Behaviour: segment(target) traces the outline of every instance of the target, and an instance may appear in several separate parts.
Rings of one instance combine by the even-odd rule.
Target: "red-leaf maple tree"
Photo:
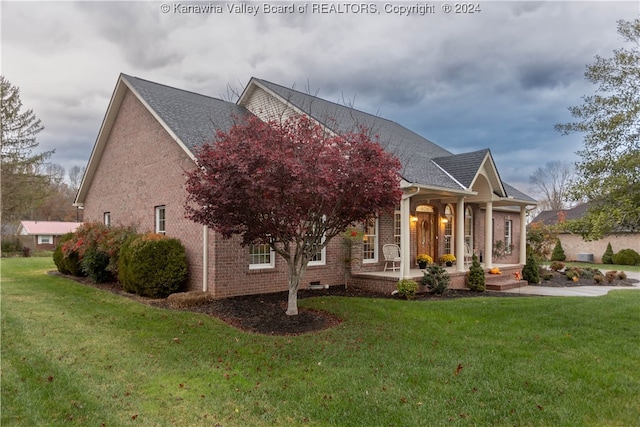
[[[252,115],[238,120],[227,132],[217,131],[215,143],[203,145],[196,154],[197,168],[186,174],[188,195],[185,207],[187,218],[210,227],[226,238],[239,234],[243,245],[267,244],[287,262],[289,276],[288,315],[298,315],[297,294],[300,281],[310,260],[334,238],[352,224],[385,211],[393,211],[400,201],[400,164],[397,158],[384,150],[378,142],[370,138],[363,127],[359,131],[336,135],[305,115],[295,115],[286,119],[266,122]]]

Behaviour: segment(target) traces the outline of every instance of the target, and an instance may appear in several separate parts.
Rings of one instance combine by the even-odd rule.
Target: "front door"
[[[427,212],[415,212],[418,219],[416,229],[417,247],[417,254],[426,254],[432,257],[433,261],[437,261],[436,256],[436,238],[437,234],[436,221],[436,217],[435,213]]]

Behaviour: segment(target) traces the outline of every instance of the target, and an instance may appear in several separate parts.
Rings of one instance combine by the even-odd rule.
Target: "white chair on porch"
[[[470,244],[465,243],[464,246],[465,251],[464,252],[464,265],[470,264],[472,262],[472,258],[473,254],[469,245]]]
[[[383,247],[383,254],[385,261],[384,271],[387,271],[390,262],[392,271],[396,271],[396,269],[400,270],[400,263],[401,259],[400,252],[400,246],[393,244],[384,244]]]

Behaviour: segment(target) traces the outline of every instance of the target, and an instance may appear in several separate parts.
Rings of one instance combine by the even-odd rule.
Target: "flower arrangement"
[[[452,254],[443,254],[439,259],[440,262],[443,263],[452,263],[456,261],[456,257]]]
[[[498,275],[502,274],[502,273],[498,267],[495,267],[489,270],[490,275],[491,274]]]
[[[425,254],[419,254],[418,256],[417,254],[416,261],[419,263],[425,263],[430,264],[434,261],[433,260],[429,255]]]

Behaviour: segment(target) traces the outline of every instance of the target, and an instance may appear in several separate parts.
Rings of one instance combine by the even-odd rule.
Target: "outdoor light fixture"
[[[442,217],[441,222],[444,224],[448,223],[448,219],[447,218],[443,218]]]
[[[413,215],[412,215],[410,219],[411,219],[411,222],[417,222],[418,220],[417,216]]]

